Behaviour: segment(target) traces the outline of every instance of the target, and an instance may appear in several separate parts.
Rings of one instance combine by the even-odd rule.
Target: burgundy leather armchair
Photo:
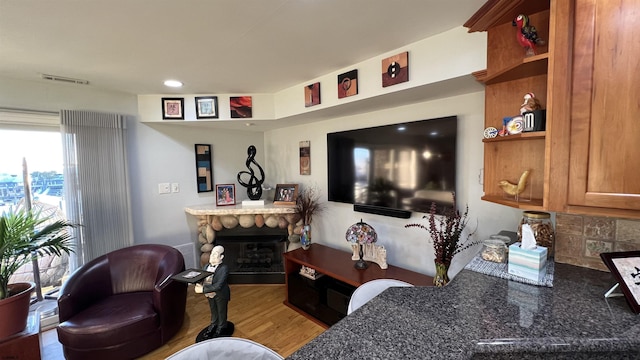
[[[162,345],[175,335],[182,325],[185,313],[187,285],[169,278],[185,269],[183,256],[179,251],[169,246],[153,244],[143,244],[116,250],[93,260],[75,271],[61,289],[58,301],[60,323],[57,328],[59,342],[62,344],[66,359],[89,359],[93,360],[108,359],[131,359],[146,353]]]

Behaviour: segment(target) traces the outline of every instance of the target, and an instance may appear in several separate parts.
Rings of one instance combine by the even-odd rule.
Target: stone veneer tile
[[[633,242],[639,244],[640,244],[640,221],[629,220],[623,219],[617,219],[616,223],[616,240],[619,241]]]
[[[599,258],[600,253],[605,252],[611,252],[613,249],[613,243],[611,242],[596,240],[591,239],[587,239],[585,243],[585,256],[593,258]]]
[[[584,236],[589,239],[606,240],[610,240],[614,239],[615,233],[615,228],[616,222],[614,218],[594,217],[586,216],[583,218],[584,224]]]
[[[555,255],[558,256],[575,257],[582,253],[582,244],[583,240],[581,236],[572,235],[568,235],[564,233],[556,233]]]
[[[618,252],[625,251],[635,251],[640,250],[640,245],[639,243],[627,242],[616,242],[614,245],[614,251]]]
[[[582,216],[557,213],[556,216],[556,233],[561,233],[573,235],[583,235],[583,220]]]

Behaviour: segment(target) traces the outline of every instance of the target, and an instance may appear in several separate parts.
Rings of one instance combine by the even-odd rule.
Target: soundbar
[[[354,204],[354,211],[374,214],[392,217],[407,219],[411,217],[411,211],[405,210],[395,209],[376,206],[360,204]]]

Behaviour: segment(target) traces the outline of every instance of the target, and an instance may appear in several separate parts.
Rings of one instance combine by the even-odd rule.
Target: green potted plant
[[[23,283],[9,284],[10,277],[23,265],[31,261],[33,256],[56,255],[73,252],[69,228],[75,226],[64,220],[54,220],[40,214],[40,212],[20,208],[0,215],[0,320],[0,339],[21,331],[25,328],[28,314],[30,295],[34,287],[34,283]]]

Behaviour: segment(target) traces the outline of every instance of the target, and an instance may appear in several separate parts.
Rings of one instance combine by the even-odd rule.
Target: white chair
[[[283,360],[284,358],[271,349],[263,345],[247,339],[232,337],[219,337],[197,343],[181,350],[168,357],[167,360],[195,360],[224,359],[235,360],[239,359],[246,360]]]
[[[348,304],[347,314],[350,314],[376,296],[385,290],[390,287],[411,287],[414,285],[403,281],[392,279],[375,279],[367,282],[358,287],[353,293]]]

